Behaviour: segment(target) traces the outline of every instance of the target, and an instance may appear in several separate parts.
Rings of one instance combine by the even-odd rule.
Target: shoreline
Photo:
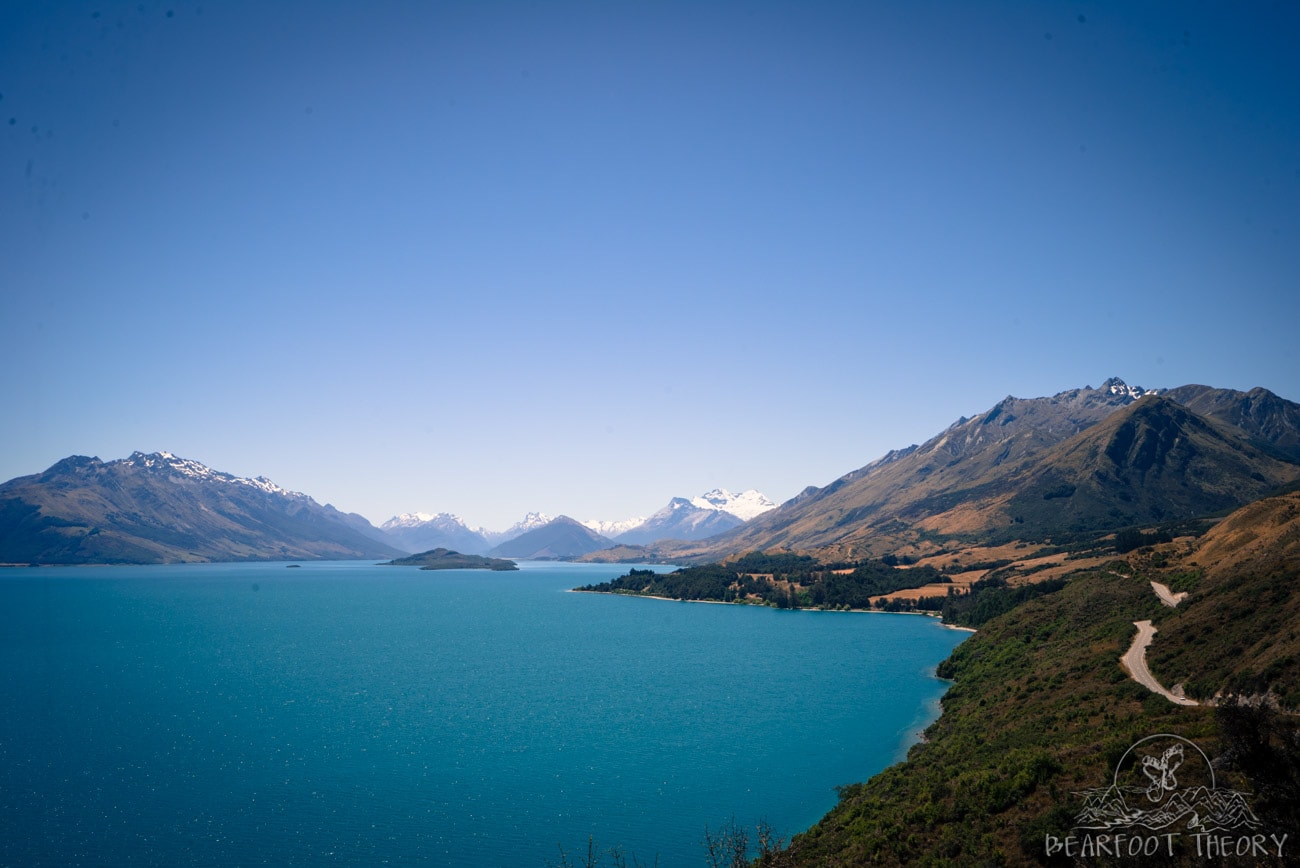
[[[975,628],[953,625],[943,622],[941,615],[924,611],[885,611],[874,609],[853,608],[849,609],[826,609],[806,607],[797,607],[783,611],[817,612],[831,614],[863,614],[920,616],[937,620],[941,628],[972,633],[978,632]],[[614,591],[597,591],[574,588],[566,591],[570,593],[581,593],[657,600],[682,603],[695,603],[733,606],[746,606],[779,610],[775,607],[763,604],[716,600],[688,600],[657,595],[625,593]]]
[[[941,696],[933,702],[937,712],[923,728],[908,731],[895,755],[894,765],[909,762],[908,755],[914,746],[930,744],[925,732],[942,718],[944,711]],[[971,633],[979,632],[974,628],[945,624],[937,613],[919,611],[901,612],[890,612],[873,609],[828,609],[796,608],[788,611],[823,612],[827,613],[923,616],[936,620],[941,628]],[[583,590],[573,588],[566,592],[649,599],[681,603],[704,603],[718,605],[754,606],[761,608],[776,608],[767,605],[711,600],[685,600],[657,595]],[[803,834],[825,820],[834,809],[833,808],[796,834]],[[945,695],[954,682],[937,676],[937,671],[931,669],[930,676],[949,685],[944,690]],[[857,783],[864,783],[881,774],[887,769],[881,769]]]

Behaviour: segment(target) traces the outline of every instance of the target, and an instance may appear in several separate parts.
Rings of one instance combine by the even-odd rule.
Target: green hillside
[[[1188,739],[1214,760],[1219,785],[1243,792],[1260,824],[1251,834],[1289,836],[1282,861],[1255,856],[1218,860],[1214,864],[1291,864],[1300,848],[1300,729],[1295,715],[1270,708],[1276,702],[1294,710],[1300,691],[1297,578],[1300,574],[1300,495],[1265,500],[1236,513],[1196,544],[1184,540],[1138,550],[1110,567],[1074,576],[1059,590],[1034,599],[987,623],[940,667],[940,674],[956,682],[943,700],[943,713],[906,761],[867,781],[842,788],[840,804],[785,851],[767,856],[762,864],[812,866],[887,864],[993,865],[1073,864],[1058,852],[1050,859],[1047,844],[1076,835],[1083,793],[1109,784],[1116,764],[1137,741],[1160,733]],[[1251,705],[1223,696],[1218,707],[1176,705],[1135,682],[1119,665],[1140,620],[1151,620],[1159,631],[1148,654],[1153,672],[1166,687],[1185,679],[1190,692],[1241,691]],[[1185,828],[1165,843],[1173,849],[1143,860],[1155,864],[1202,864],[1195,835]],[[1149,583],[1153,579],[1190,589],[1177,610],[1161,604]]]

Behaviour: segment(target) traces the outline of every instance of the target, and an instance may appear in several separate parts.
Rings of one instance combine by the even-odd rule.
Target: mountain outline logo
[[[1194,742],[1177,735],[1162,733],[1141,739],[1130,747],[1116,764],[1113,778],[1109,786],[1074,793],[1083,798],[1083,806],[1076,817],[1076,830],[1161,832],[1176,829],[1197,833],[1258,830],[1263,824],[1251,810],[1245,793],[1218,786],[1213,766],[1207,755]]]
[[[1064,858],[1082,865],[1093,859],[1107,860],[1144,858],[1217,860],[1232,857],[1282,861],[1290,833],[1262,828],[1265,824],[1251,811],[1246,794],[1218,785],[1210,758],[1195,744],[1184,737],[1163,733],[1143,738],[1131,745],[1117,762],[1110,785],[1075,793],[1084,800],[1071,830],[1063,835],[1045,833],[1042,853],[1048,858]]]

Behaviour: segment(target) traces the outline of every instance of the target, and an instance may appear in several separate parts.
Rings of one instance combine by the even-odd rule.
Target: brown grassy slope
[[[922,518],[960,508],[976,492],[988,493],[989,485],[1053,445],[1084,431],[1132,401],[1104,390],[1087,388],[1067,391],[1048,398],[1021,399],[1009,396],[985,413],[960,420],[924,444],[893,451],[820,489],[811,487],[778,508],[730,532],[690,546],[663,546],[663,556],[719,559],[736,552],[786,548],[815,552],[827,559],[853,559],[890,552],[922,538],[912,525]],[[969,531],[986,525],[977,520]],[[962,524],[956,518],[947,524]]]
[[[1263,564],[1278,560],[1293,562],[1300,557],[1300,490],[1277,497],[1263,499],[1240,509],[1211,529],[1202,540],[1194,558],[1197,564],[1211,573],[1233,573],[1257,569]]]
[[[1203,700],[1219,694],[1265,695],[1291,709],[1300,708],[1300,491],[1260,501],[1235,512],[1208,532],[1192,554],[1167,559],[1160,569],[1146,572],[1163,579],[1177,590],[1189,590],[1189,596],[1167,620],[1148,653],[1150,668],[1166,685],[1183,683],[1189,695]]]
[[[1001,542],[1112,530],[1136,524],[1167,522],[1240,506],[1300,477],[1300,466],[1258,449],[1241,431],[1199,416],[1170,400],[1151,395],[1126,407],[1115,409],[1080,432],[1054,444],[1047,442],[1056,431],[1020,426],[999,438],[1000,413],[963,422],[921,448],[889,456],[826,487],[805,494],[731,532],[666,555],[719,559],[737,551],[788,549],[810,552],[824,559],[847,559],[905,551],[924,555],[955,542]]]

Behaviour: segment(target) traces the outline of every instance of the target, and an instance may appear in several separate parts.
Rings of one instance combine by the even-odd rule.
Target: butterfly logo
[[[1152,756],[1143,757],[1141,765],[1142,770],[1151,782],[1146,791],[1147,798],[1153,802],[1159,802],[1169,792],[1177,788],[1177,781],[1174,772],[1183,763],[1184,751],[1182,744],[1175,744],[1164,751],[1159,760]]]

